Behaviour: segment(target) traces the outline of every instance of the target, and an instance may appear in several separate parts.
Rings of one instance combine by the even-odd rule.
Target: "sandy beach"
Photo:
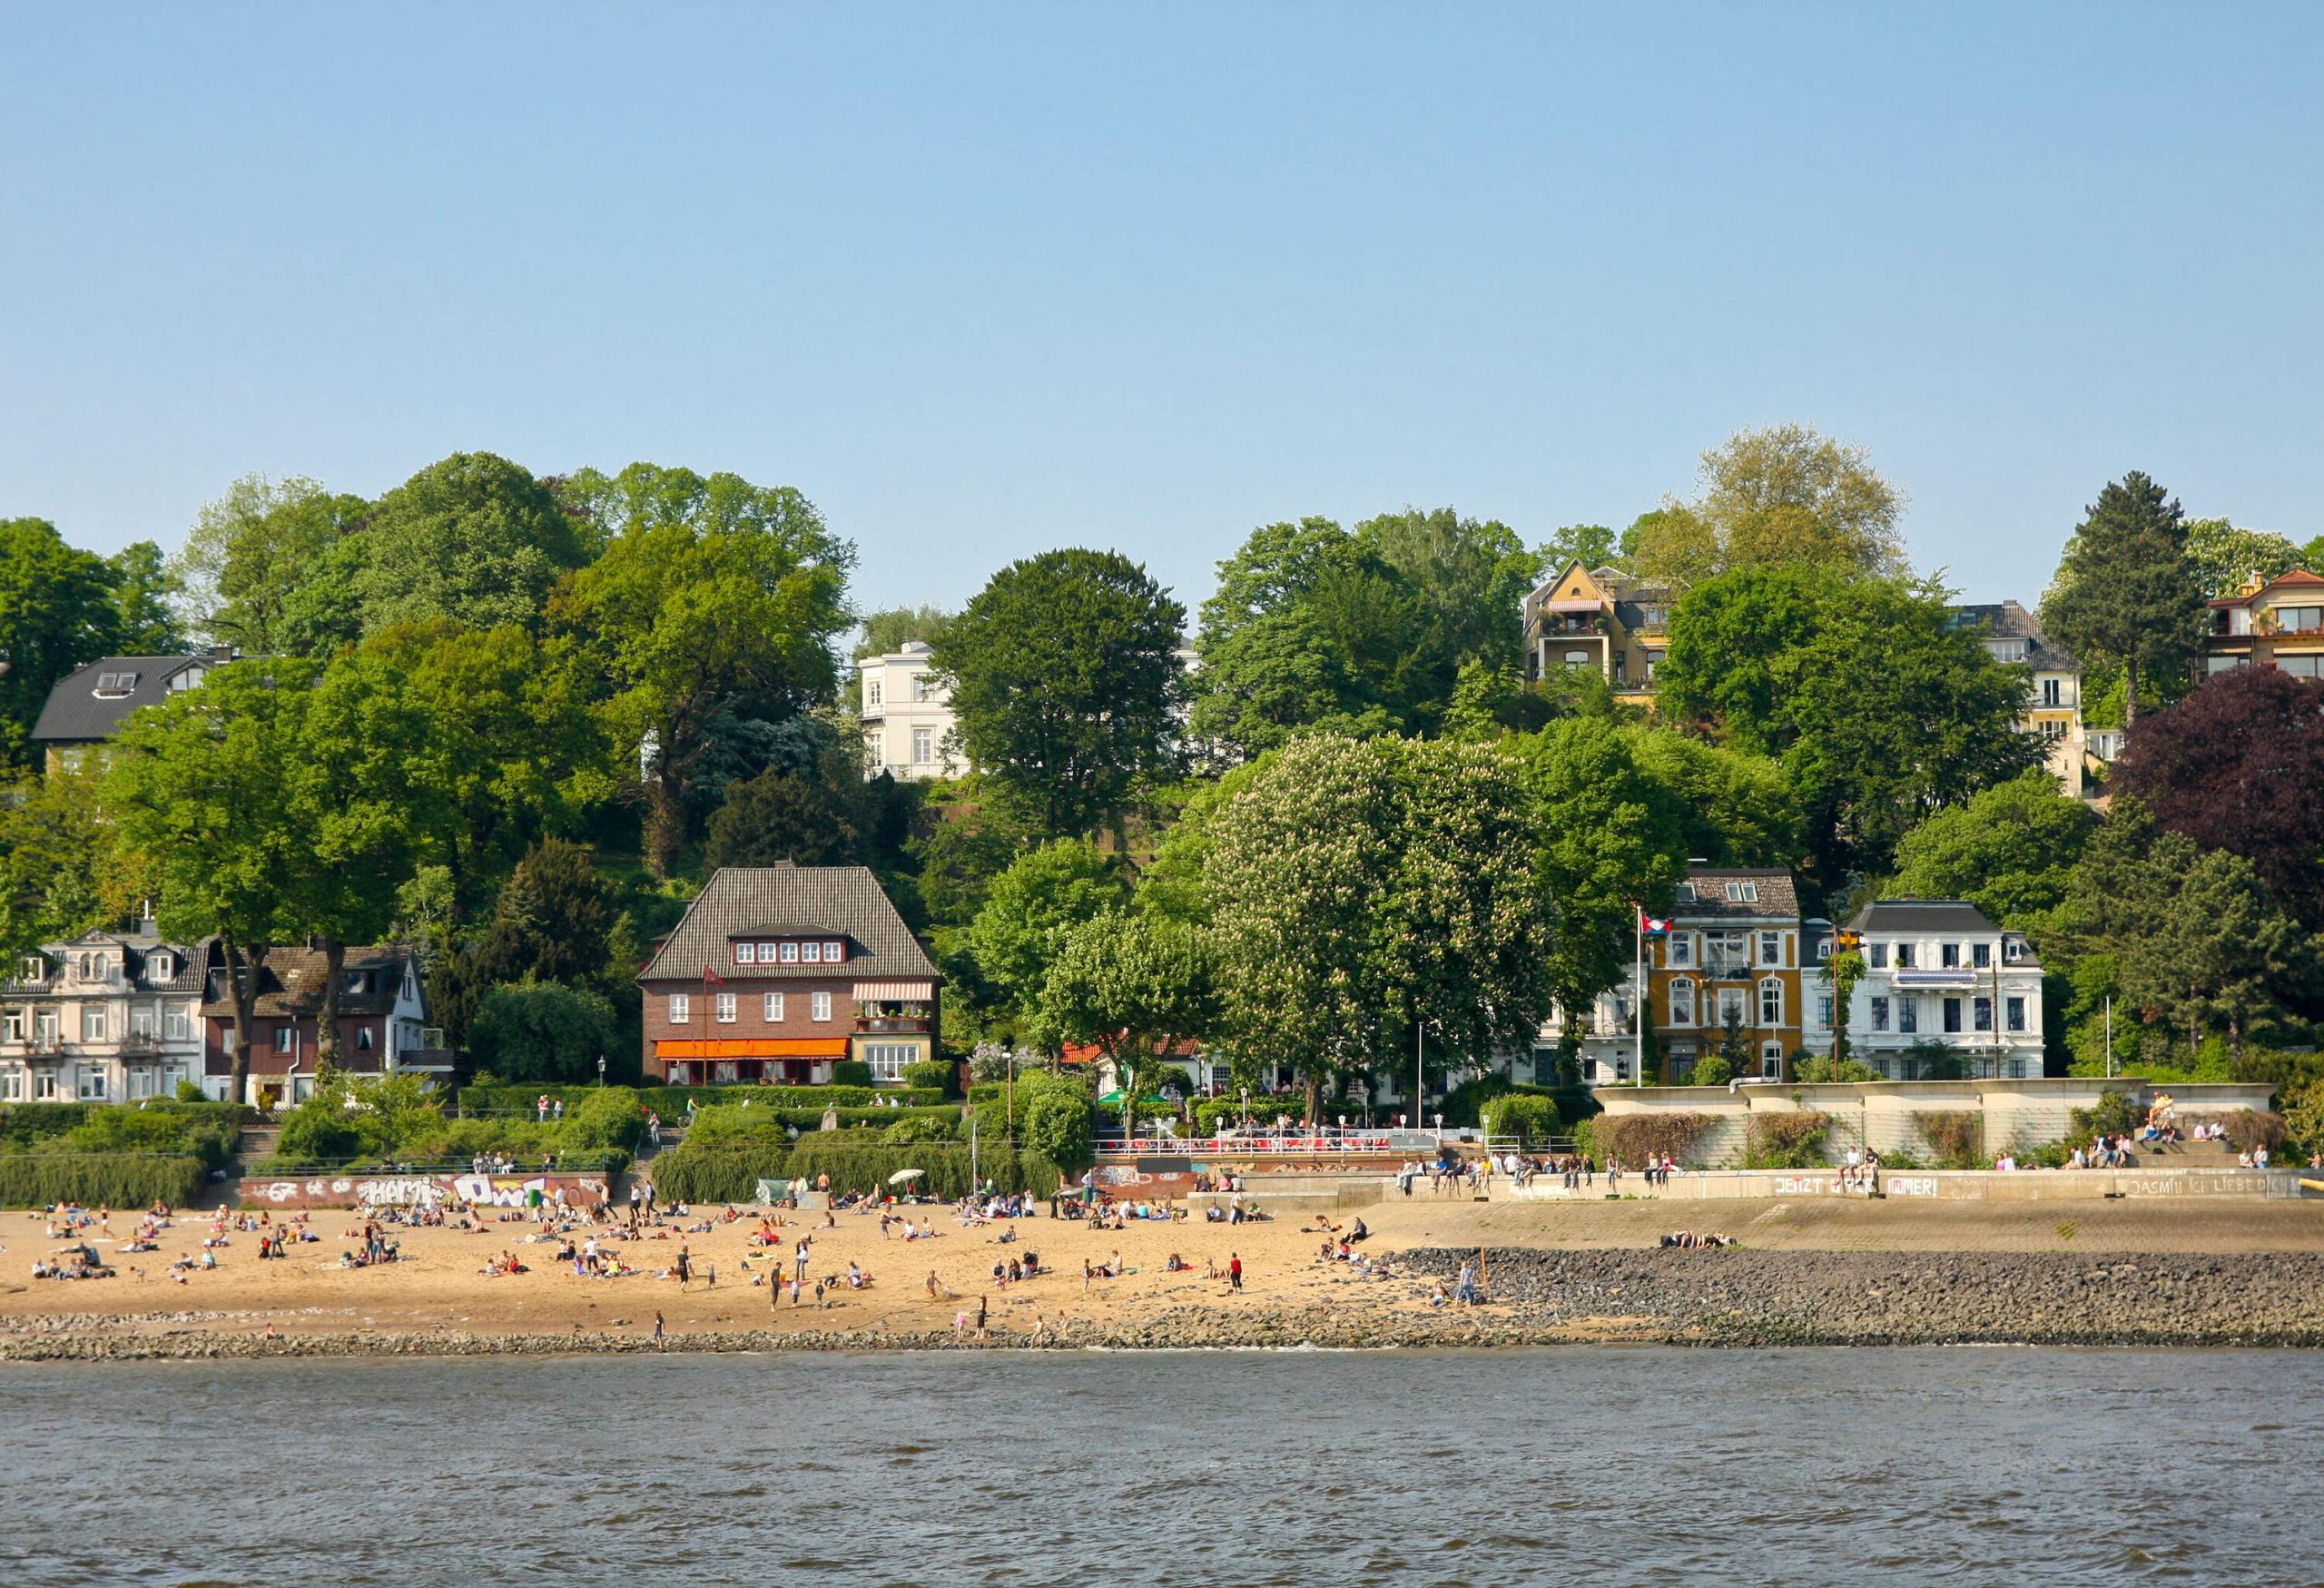
[[[93,1339],[111,1342],[102,1354],[212,1354],[219,1344],[295,1351],[632,1348],[651,1346],[659,1313],[665,1349],[947,1344],[984,1308],[986,1344],[1471,1343],[1501,1339],[1661,1339],[1701,1333],[1664,1303],[1636,1312],[1612,1294],[1603,1306],[1437,1307],[1431,1297],[1456,1252],[1636,1254],[1649,1272],[1695,1255],[1661,1252],[1660,1236],[1693,1223],[1737,1240],[1728,1272],[1780,1270],[1783,1254],[1982,1254],[2020,1264],[2034,1278],[2112,1254],[2231,1259],[2230,1273],[2272,1254],[2300,1263],[2324,1257],[2324,1207],[2302,1203],[2102,1203],[2080,1208],[1772,1202],[1702,1204],[1479,1204],[1419,1197],[1364,1209],[1374,1273],[1321,1259],[1314,1217],[1252,1224],[1134,1223],[1118,1231],[1042,1217],[969,1229],[948,1207],[902,1208],[885,1238],[874,1214],[787,1215],[765,1250],[753,1241],[758,1218],[667,1219],[643,1239],[605,1243],[637,1272],[610,1279],[577,1277],[529,1224],[488,1222],[477,1228],[388,1227],[400,1261],[344,1269],[339,1253],[361,1248],[358,1215],[317,1211],[310,1226],[324,1238],[261,1262],[255,1236],[230,1230],[217,1268],[172,1282],[167,1265],[182,1251],[199,1257],[210,1219],[181,1220],[154,1253],[118,1257],[119,1277],[66,1282],[26,1278],[33,1262],[54,1250],[41,1216],[0,1217],[0,1356],[83,1355]],[[809,1287],[797,1305],[766,1287],[803,1237],[810,1241]],[[1031,1248],[1041,1258],[1040,1277],[997,1287],[991,1267]],[[1207,1274],[1238,1256],[1245,1270],[1241,1291]],[[696,1277],[684,1287],[666,1277],[683,1245]],[[1082,1264],[1108,1265],[1118,1257],[1123,1276],[1083,1282]],[[2181,1307],[2191,1337],[2204,1337],[2201,1306]],[[843,1283],[851,1262],[872,1276],[860,1291]],[[528,1271],[486,1274],[507,1253]],[[906,1240],[901,1218],[936,1233]],[[1848,1287],[1824,1265],[1813,1283]]]

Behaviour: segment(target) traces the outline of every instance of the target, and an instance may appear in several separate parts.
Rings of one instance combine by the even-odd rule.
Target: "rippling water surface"
[[[58,1366],[0,1368],[0,1583],[433,1584],[674,1583],[1440,1584],[2092,1582],[2307,1583],[2324,1577],[2324,1355],[1999,1350],[1732,1352],[1587,1349],[1493,1352],[814,1356]]]

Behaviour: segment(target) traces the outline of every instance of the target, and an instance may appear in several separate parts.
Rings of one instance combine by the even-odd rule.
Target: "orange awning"
[[[845,1057],[850,1047],[846,1038],[819,1038],[812,1039],[765,1039],[656,1041],[656,1056],[663,1059],[751,1059],[755,1058]]]

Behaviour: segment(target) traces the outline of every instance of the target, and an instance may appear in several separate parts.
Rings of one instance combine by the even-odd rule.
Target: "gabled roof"
[[[2010,599],[1998,603],[1957,605],[1952,608],[1957,622],[1965,626],[1982,626],[1988,638],[2024,640],[2028,648],[2024,664],[2038,671],[2068,671],[2079,666],[2074,658],[2052,642],[2035,616],[2017,600]]]
[[[806,867],[784,863],[763,868],[723,868],[715,873],[639,976],[640,981],[698,980],[707,967],[726,981],[852,978],[935,978],[938,972],[869,870],[860,866]],[[851,940],[850,959],[839,968],[818,964],[734,965],[728,946],[734,938],[758,934],[763,929],[771,935],[816,933]],[[778,928],[762,928],[769,922],[798,923]]]
[[[202,991],[204,982],[201,951],[168,942],[151,930],[108,931],[93,929],[73,939],[42,943],[37,957],[50,965],[52,972],[75,952],[96,948],[121,950],[130,989],[148,992],[191,992]],[[165,952],[171,959],[169,976],[154,977],[153,955]],[[8,983],[19,988],[30,985],[18,977]],[[42,988],[54,979],[53,974],[43,977]]]
[[[72,744],[98,742],[109,737],[131,712],[168,698],[170,680],[192,666],[222,665],[228,657],[207,654],[156,656],[109,656],[94,661],[60,679],[52,688],[31,735],[34,743]]]
[[[2250,605],[2272,593],[2289,589],[2304,594],[2324,591],[2324,577],[2296,567],[2253,589],[2211,601],[2210,605],[2216,608],[2227,608]]]
[[[301,945],[271,949],[260,965],[255,1015],[264,1018],[314,1016],[321,1008],[328,958],[323,950]],[[404,972],[412,960],[412,949],[403,945],[348,946],[343,952],[342,973],[367,971],[377,972],[372,991],[341,994],[339,1003],[341,1018],[388,1013],[393,1010]],[[203,1007],[204,1015],[231,1019],[236,1011],[230,994],[210,1000]]]
[[[1781,868],[1690,867],[1687,880],[1694,889],[1695,898],[1689,901],[1682,893],[1673,904],[1672,918],[1682,921],[1797,919],[1799,913],[1795,883],[1790,873]],[[1743,885],[1738,889],[1753,896],[1742,899],[1729,898],[1729,882]]]

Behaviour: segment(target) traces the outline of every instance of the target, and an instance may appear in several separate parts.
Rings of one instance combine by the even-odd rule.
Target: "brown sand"
[[[1344,1307],[1398,1314],[1427,1309],[1413,1284],[1363,1281],[1341,1265],[1318,1263],[1315,1216],[1231,1227],[1196,1220],[1105,1230],[1045,1217],[1014,1221],[1018,1244],[997,1243],[1000,1227],[964,1229],[950,1208],[900,1209],[940,1230],[935,1239],[881,1238],[876,1215],[793,1215],[763,1255],[749,1243],[755,1218],[694,1233],[665,1226],[663,1238],[606,1244],[642,1273],[616,1279],[584,1279],[553,1260],[554,1244],[520,1244],[532,1225],[487,1223],[479,1230],[388,1228],[404,1259],[380,1267],[341,1270],[338,1253],[359,1247],[359,1216],[320,1210],[310,1217],[322,1242],[298,1247],[281,1262],[255,1260],[256,1237],[233,1231],[217,1270],[171,1283],[166,1266],[180,1251],[199,1255],[209,1220],[198,1218],[164,1233],[159,1253],[116,1257],[119,1278],[64,1283],[29,1280],[31,1261],[52,1251],[41,1215],[0,1214],[0,1330],[43,1327],[41,1321],[196,1315],[138,1324],[140,1330],[251,1332],[573,1335],[578,1349],[596,1336],[650,1334],[658,1310],[669,1332],[946,1330],[985,1298],[995,1331],[1022,1336],[1040,1318],[1102,1327],[1132,1325],[1195,1305],[1227,1319]],[[1972,1205],[1784,1201],[1472,1204],[1418,1197],[1362,1210],[1374,1238],[1359,1248],[1375,1258],[1412,1247],[1651,1248],[1668,1229],[1716,1229],[1759,1249],[2250,1253],[2324,1251],[2324,1203],[2179,1201]],[[840,1278],[852,1259],[874,1277],[869,1289],[831,1288],[825,1307],[771,1298],[752,1278],[791,1272],[791,1248],[803,1233],[812,1239],[810,1277]],[[990,1267],[1032,1247],[1050,1271],[1037,1279],[996,1290]],[[1083,1285],[1081,1267],[1118,1253],[1131,1273]],[[672,1265],[684,1241],[698,1277],[682,1291],[675,1279],[652,1277]],[[1237,1253],[1246,1285],[1238,1295],[1204,1271]],[[531,1272],[489,1278],[478,1271],[501,1252],[514,1251]],[[952,1294],[930,1297],[924,1285],[931,1269]],[[1174,1250],[1194,1267],[1173,1275],[1163,1265]],[[1329,1215],[1344,1228],[1357,1215]]]

